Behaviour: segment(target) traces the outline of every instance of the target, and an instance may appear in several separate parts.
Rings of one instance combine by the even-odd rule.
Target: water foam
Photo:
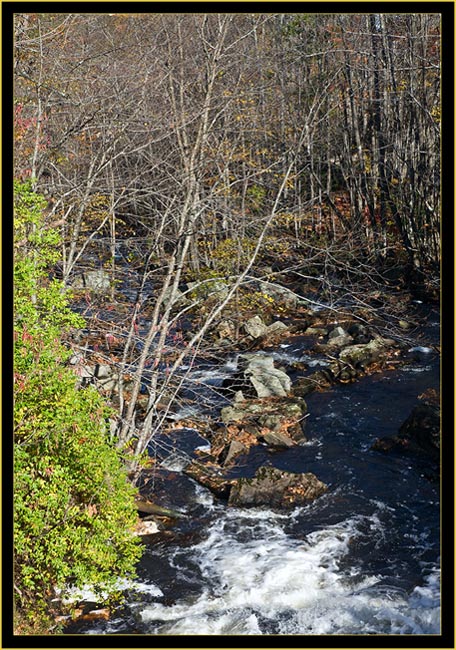
[[[72,587],[68,588],[65,592],[65,596],[61,601],[68,604],[80,601],[87,602],[97,602],[108,599],[111,594],[124,591],[133,591],[138,593],[147,594],[154,597],[161,597],[164,593],[153,583],[145,582],[129,579],[118,579],[115,584],[109,587],[101,586],[99,590],[95,590],[95,588],[89,585],[80,588]]]
[[[357,516],[313,532],[301,540],[289,538],[282,527],[288,515],[278,515],[267,510],[247,511],[233,510],[213,524],[206,539],[192,549],[207,586],[201,594],[169,606],[159,603],[147,605],[140,615],[152,634],[236,634],[253,635],[273,633],[286,634],[437,634],[439,627],[438,577],[435,573],[427,585],[416,588],[410,596],[404,591],[381,584],[381,576],[361,576],[356,569],[341,571],[340,561],[348,556],[352,542],[360,536],[367,523],[371,533],[384,534],[377,516]]]

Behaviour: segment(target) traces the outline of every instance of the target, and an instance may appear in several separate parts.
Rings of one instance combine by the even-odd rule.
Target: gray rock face
[[[288,395],[291,389],[291,382],[290,378],[285,372],[274,367],[274,361],[273,357],[265,355],[242,355],[240,362],[244,378],[252,384],[258,397],[262,398],[275,396],[284,397]]]
[[[239,507],[245,507],[266,506],[274,508],[289,508],[308,503],[327,491],[327,486],[311,473],[297,474],[267,466],[262,466],[257,471],[253,479],[238,479],[231,488],[228,505]]]
[[[107,292],[110,288],[110,278],[108,273],[102,269],[97,270],[87,271],[76,277],[74,281],[71,284],[72,288],[77,289],[85,288],[101,292]]]
[[[244,329],[246,333],[250,336],[255,339],[262,337],[266,332],[268,328],[261,318],[261,317],[257,315],[251,318],[244,323]]]
[[[358,344],[349,346],[342,350],[339,355],[339,359],[354,366],[365,366],[376,361],[391,348],[395,346],[395,342],[390,339],[385,339],[381,337],[378,337],[366,344]]]
[[[267,282],[260,282],[260,290],[261,292],[270,296],[277,302],[286,305],[290,307],[295,307],[299,302],[299,297],[292,291],[284,287],[279,286],[279,285]]]
[[[331,339],[336,338],[342,336],[347,336],[347,332],[342,328],[343,327],[337,326],[329,333],[328,338]]]
[[[213,294],[217,294],[217,297],[221,300],[225,299],[229,292],[229,286],[222,280],[214,278],[206,281],[196,281],[187,283],[187,288],[197,293],[198,297],[206,298]]]
[[[280,321],[276,321],[268,326],[263,321],[259,315],[256,315],[245,322],[243,326],[246,333],[254,339],[264,339],[273,338],[289,332],[289,327]]]

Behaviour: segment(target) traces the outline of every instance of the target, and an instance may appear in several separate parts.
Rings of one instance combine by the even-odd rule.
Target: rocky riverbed
[[[376,477],[376,464],[383,467],[407,466],[411,483],[424,494],[438,486],[439,471],[438,382],[426,380],[428,368],[438,365],[438,335],[416,328],[417,315],[411,308],[409,319],[398,322],[393,336],[365,313],[343,309],[343,316],[323,306],[294,305],[284,318],[273,318],[250,313],[240,322],[222,318],[210,332],[213,342],[211,356],[198,358],[191,368],[183,368],[185,379],[176,408],[169,410],[162,430],[152,439],[148,451],[153,464],[138,476],[138,531],[147,547],[145,563],[151,570],[146,557],[178,552],[177,548],[197,548],[207,534],[214,516],[224,522],[229,512],[241,514],[250,511],[255,519],[261,511],[272,521],[276,517],[294,518],[299,511],[313,513],[309,520],[325,527],[333,518],[328,519],[328,504],[349,499],[356,522],[357,501],[341,487],[340,472],[360,472],[361,462],[351,471],[349,459],[343,461],[343,470],[320,454],[320,445],[327,446],[328,439],[314,428],[318,419],[325,429],[333,417],[343,431],[346,426],[337,395],[345,395],[352,403],[350,418],[354,432],[358,431],[357,419],[364,422],[363,405],[366,384],[384,401],[384,389],[391,377],[391,387],[404,376],[417,382],[404,401],[399,382],[389,398],[403,403],[403,408],[391,424],[388,413],[378,417],[378,427],[362,443],[361,457],[369,460],[367,471]],[[86,360],[75,359],[75,368],[82,382],[91,381],[115,395],[118,378],[115,367],[108,364],[88,364]],[[146,629],[136,618],[133,625],[125,614],[119,629]],[[375,499],[375,489],[369,487],[361,501]],[[198,505],[203,494],[203,499],[207,506]],[[388,500],[379,495],[382,505]]]

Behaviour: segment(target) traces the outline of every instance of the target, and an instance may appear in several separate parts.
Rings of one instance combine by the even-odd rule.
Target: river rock
[[[334,350],[338,350],[343,348],[353,343],[353,338],[349,334],[345,333],[342,335],[333,337],[329,339],[325,345],[318,346],[319,351],[324,351],[333,352]]]
[[[266,332],[268,328],[266,324],[263,321],[260,316],[256,315],[245,322],[243,326],[246,333],[250,336],[255,339],[262,337]]]
[[[338,326],[331,330],[328,335],[328,339],[332,339],[347,335],[347,333],[342,327]]]
[[[215,293],[220,300],[224,300],[228,295],[230,287],[224,282],[225,281],[215,278],[209,280],[189,282],[187,284],[188,289],[201,298],[207,298]]]
[[[255,439],[276,447],[289,447],[295,444],[306,440],[303,425],[303,421],[307,412],[306,402],[298,397],[294,398],[288,397],[278,400],[251,400],[243,402],[237,402],[232,406],[224,407],[221,412],[221,419],[228,427],[233,424],[238,427],[239,437],[242,432],[247,432]]]
[[[321,353],[327,353],[333,355],[336,351],[341,349],[353,343],[353,339],[342,327],[338,326],[329,332],[328,339],[326,343],[318,343],[314,346],[314,350]]]
[[[222,470],[222,468],[217,466],[213,461],[209,459],[205,463],[198,460],[194,460],[184,468],[184,473],[208,489],[218,497],[223,498],[228,498],[231,487],[234,483],[235,479],[227,479]]]
[[[274,508],[290,508],[300,505],[304,505],[315,499],[328,490],[327,486],[311,473],[293,473],[268,466],[261,466],[256,472],[254,478],[247,479],[245,478],[237,479],[231,489],[228,502],[228,506],[243,507],[251,507],[266,506]]]
[[[274,301],[283,305],[287,307],[293,308],[297,306],[299,300],[299,296],[298,296],[291,290],[276,284],[274,284],[267,282],[260,282],[260,291],[265,294],[271,297]]]
[[[291,379],[285,372],[274,367],[274,357],[254,355],[247,362],[247,366],[243,375],[251,381],[259,398],[275,396],[284,397],[291,391]]]
[[[138,536],[147,536],[156,534],[160,532],[160,528],[156,521],[150,520],[139,519],[136,525],[134,530],[134,534]]]
[[[110,281],[110,277],[108,273],[102,269],[97,270],[87,271],[79,275],[72,281],[71,286],[74,289],[80,289],[84,288],[89,289],[103,293],[108,291],[111,285]]]
[[[307,376],[297,379],[292,388],[292,394],[297,397],[303,397],[317,389],[321,389],[328,388],[335,381],[330,369],[322,369],[324,370],[319,370]]]
[[[240,441],[236,440],[232,440],[229,444],[226,454],[225,458],[223,459],[223,463],[224,467],[228,466],[233,462],[235,458],[242,454],[246,453],[248,451],[248,447]]]
[[[82,614],[79,616],[72,616],[72,618],[76,618],[78,620],[89,622],[104,620],[104,621],[108,621],[110,617],[111,613],[110,608],[98,608]]]
[[[305,334],[311,336],[317,336],[322,337],[327,335],[329,330],[325,329],[327,328],[310,326],[305,330]]]
[[[371,448],[378,451],[408,451],[424,455],[428,458],[431,463],[439,463],[440,457],[440,409],[437,404],[424,403],[414,407],[410,415],[401,426],[396,436],[380,438],[376,440]]]
[[[273,424],[272,419],[275,416],[271,416],[268,420],[268,430],[264,431],[263,432],[261,437],[264,442],[270,446],[273,447],[285,448],[294,446],[296,443],[294,439],[284,431],[280,427],[280,421],[275,425]]]
[[[269,339],[275,337],[283,336],[285,334],[289,332],[288,326],[284,323],[280,321],[276,321],[269,325],[263,337]]]
[[[440,409],[438,405],[425,403],[416,406],[412,411],[410,415],[402,425],[399,430],[399,436],[410,440],[426,453],[430,455],[434,461],[439,460],[440,454]]]
[[[293,318],[289,323],[289,332],[293,334],[303,334],[310,326],[311,321],[310,317]]]
[[[368,327],[360,323],[354,322],[349,325],[347,329],[348,334],[352,337],[355,344],[364,344],[369,342],[372,338],[369,331]]]
[[[274,357],[265,355],[253,355],[243,355],[240,359],[241,364],[244,365],[243,374],[246,379],[252,384],[259,398],[278,396],[283,397],[287,396],[291,389],[291,378],[282,370],[275,368],[274,363]]]
[[[346,347],[339,353],[339,358],[342,362],[347,363],[353,366],[363,368],[385,356],[396,344],[394,340],[377,337],[366,344],[357,344]]]
[[[227,340],[232,342],[236,340],[237,336],[237,325],[232,319],[226,319],[218,324],[217,331],[220,341],[227,341]]]
[[[274,359],[272,356],[260,354],[243,354],[238,357],[238,369],[231,377],[227,378],[223,381],[222,387],[230,390],[234,392],[241,390],[246,397],[283,397],[287,396],[291,389],[291,378],[282,370],[275,368],[274,363]]]
[[[86,386],[93,383],[98,389],[108,392],[119,393],[119,374],[111,366],[104,364],[85,365],[83,362],[74,361],[70,360],[75,373],[79,377],[82,386]],[[125,376],[123,382],[123,389],[130,389],[133,383],[131,379]]]

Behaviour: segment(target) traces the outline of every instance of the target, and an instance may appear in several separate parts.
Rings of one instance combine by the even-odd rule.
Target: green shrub
[[[133,505],[133,489],[128,482],[120,455],[108,442],[107,420],[111,411],[94,388],[78,389],[75,373],[65,365],[71,353],[60,341],[71,327],[81,327],[83,321],[69,309],[67,295],[60,281],[48,279],[48,269],[58,258],[58,232],[46,227],[42,214],[43,200],[33,192],[30,185],[17,183],[15,187],[14,332],[14,571],[15,607],[22,627],[24,619],[32,627],[41,628],[47,619],[50,600],[58,587],[64,591],[69,586],[97,585],[110,586],[120,577],[132,575],[141,549],[132,531],[137,515]]]
[[[215,247],[210,250],[210,257],[213,268],[217,273],[228,275],[235,274],[248,263],[256,247],[256,243],[253,239],[243,238],[238,240],[227,238],[218,243]]]

